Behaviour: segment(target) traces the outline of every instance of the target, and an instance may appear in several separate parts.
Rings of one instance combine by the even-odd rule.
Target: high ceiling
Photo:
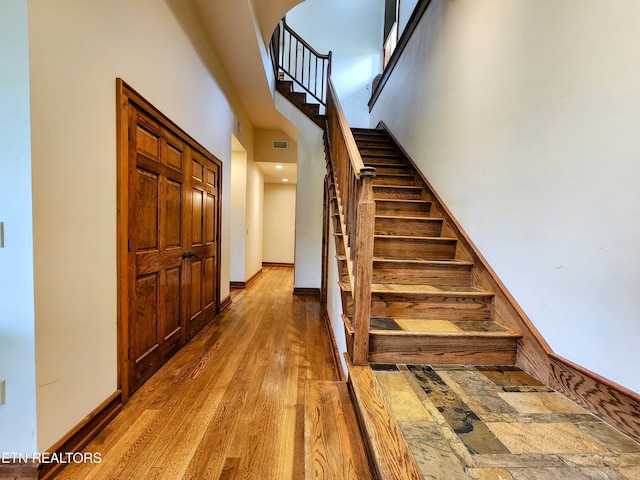
[[[295,131],[290,124],[274,107],[272,92],[265,70],[271,66],[267,51],[268,42],[278,22],[285,14],[303,0],[190,0],[205,29],[214,50],[217,54],[239,98],[251,121],[256,128],[280,129],[295,137]]]

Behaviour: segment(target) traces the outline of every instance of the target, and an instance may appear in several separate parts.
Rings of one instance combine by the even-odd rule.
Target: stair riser
[[[471,286],[471,268],[466,266],[462,267],[435,267],[431,266],[427,267],[414,266],[400,267],[396,265],[383,263],[379,264],[374,263],[373,274],[373,283],[421,285],[427,284],[431,285],[450,286]]]
[[[377,200],[392,199],[421,200],[422,191],[420,188],[400,187],[390,188],[383,186],[374,186],[374,198]]]
[[[385,139],[377,139],[373,138],[367,139],[361,138],[357,138],[353,137],[356,139],[356,143],[359,149],[378,149],[389,150],[389,141]]]
[[[400,259],[455,259],[456,245],[456,241],[447,241],[435,239],[431,240],[402,238],[398,239],[393,238],[388,239],[376,237],[374,241],[374,256],[378,257]]]
[[[425,216],[429,216],[431,209],[431,202],[423,203],[414,203],[392,202],[386,202],[382,200],[376,202],[376,215],[393,215],[395,214],[400,215],[419,216],[417,215]]]
[[[392,175],[390,176],[379,174],[374,178],[373,183],[374,187],[379,186],[387,186],[391,185],[396,186],[415,186],[415,179],[411,176],[396,176]]]
[[[427,237],[435,237],[440,236],[442,229],[442,220],[436,219],[421,219],[383,218],[377,217],[375,224],[375,234],[380,235],[418,236]]]
[[[352,128],[353,137],[357,140],[369,140],[367,139],[376,140],[383,140],[389,142],[389,138],[386,133],[387,132],[382,131],[366,129]]]
[[[393,165],[395,166],[380,164],[381,165],[367,164],[365,165],[369,166],[373,166],[376,170],[376,176],[387,175],[392,175],[399,174],[401,175],[409,173],[409,169],[405,166],[397,165]]]
[[[375,166],[379,164],[384,165],[388,165],[407,166],[401,158],[395,156],[383,155],[378,155],[374,154],[368,155],[361,152],[361,157],[366,166]]]
[[[371,317],[380,317],[421,318],[432,318],[446,320],[491,320],[491,296],[473,297],[438,295],[383,293],[372,293]],[[350,292],[345,292],[347,315],[353,315],[353,304]]]
[[[451,364],[512,365],[516,362],[517,338],[460,337],[431,337],[402,335],[378,335],[373,332],[370,336],[370,361],[379,363],[440,364]]]
[[[381,146],[382,147],[361,147],[360,150],[361,156],[385,157],[397,158],[398,156],[397,151],[393,148]]]

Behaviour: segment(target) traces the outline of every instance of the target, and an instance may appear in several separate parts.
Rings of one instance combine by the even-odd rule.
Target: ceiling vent
[[[278,140],[274,140],[273,143],[273,149],[288,149],[288,141]]]

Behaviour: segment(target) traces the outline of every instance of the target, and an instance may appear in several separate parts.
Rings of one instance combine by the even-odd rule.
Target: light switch
[[[0,405],[4,405],[6,402],[6,381],[4,380],[0,380]]]
[[[4,248],[4,222],[0,222],[0,248]]]

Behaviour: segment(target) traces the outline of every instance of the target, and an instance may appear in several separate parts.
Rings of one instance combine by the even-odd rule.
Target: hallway
[[[57,478],[64,479],[276,479],[303,478],[304,381],[311,379],[337,380],[328,337],[317,296],[293,296],[293,270],[285,267],[266,267],[261,277],[248,289],[232,292],[232,306],[212,321],[131,397],[118,417],[89,444],[85,451],[101,453],[102,462],[98,464],[69,465]]]

